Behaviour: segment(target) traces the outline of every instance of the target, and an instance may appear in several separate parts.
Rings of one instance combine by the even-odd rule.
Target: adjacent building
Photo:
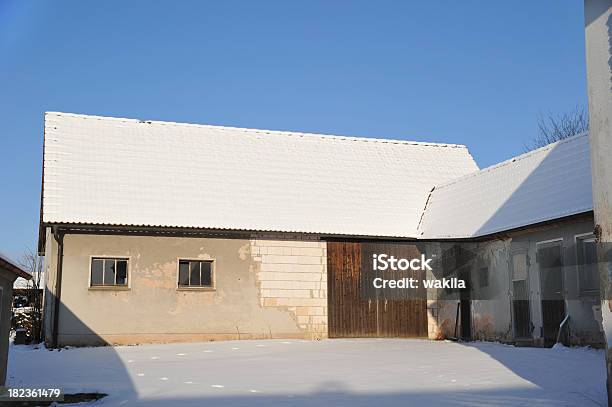
[[[6,377],[8,356],[9,339],[9,335],[11,328],[12,313],[13,285],[16,279],[20,277],[29,280],[32,276],[15,262],[5,255],[0,252],[0,385],[4,385]]]
[[[51,346],[262,338],[315,338],[355,336],[442,337],[454,335],[456,322],[461,336],[545,345],[558,333],[560,320],[566,319],[568,342],[600,344],[594,279],[576,256],[589,257],[593,225],[588,137],[578,136],[480,171],[465,146],[246,129],[56,113],[45,114],[44,155],[39,252],[45,255],[45,338]],[[362,268],[371,253],[382,250],[410,255],[424,254],[457,261],[452,268],[471,284],[456,298],[433,288],[417,299],[393,299],[363,296]]]

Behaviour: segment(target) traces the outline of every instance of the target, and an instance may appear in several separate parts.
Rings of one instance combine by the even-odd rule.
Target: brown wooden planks
[[[362,251],[367,254],[377,252],[384,252],[409,258],[420,255],[415,246],[402,243],[374,243],[342,242],[334,241],[327,244],[328,278],[328,310],[329,334],[330,338],[347,337],[427,337],[427,325],[426,298],[423,290],[419,299],[403,300],[363,299],[361,291],[361,271]],[[425,277],[424,271],[417,277],[420,279]]]
[[[359,243],[349,242],[328,242],[328,293],[329,337],[364,337],[376,335],[376,304],[371,301],[361,299],[360,290],[360,278],[361,252]]]

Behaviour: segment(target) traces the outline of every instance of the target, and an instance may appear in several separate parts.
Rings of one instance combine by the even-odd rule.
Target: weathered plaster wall
[[[505,342],[513,339],[512,328],[510,282],[511,240],[497,240],[495,241],[481,243],[475,246],[476,260],[471,271],[472,296],[476,299],[472,301],[472,338],[479,340],[492,340]],[[488,268],[488,284],[481,284],[480,272],[484,268]]]
[[[566,309],[570,316],[570,342],[576,345],[600,345],[603,340],[600,325],[600,313],[598,300],[580,296],[578,292],[578,270],[575,264],[575,237],[593,231],[593,221],[588,220],[562,222],[549,227],[528,230],[504,239],[475,243],[458,243],[465,249],[473,253],[475,257],[470,264],[472,338],[479,340],[490,340],[514,343],[515,339],[512,310],[512,288],[513,254],[524,254],[526,258],[530,318],[533,325],[531,344],[542,345],[542,316],[540,286],[540,272],[536,261],[537,243],[554,239],[563,239],[564,255],[563,281],[566,301]],[[429,290],[428,297],[429,337],[437,339],[450,337],[454,335],[455,322],[458,298],[443,297],[443,292],[439,290]],[[425,243],[427,253],[439,256],[455,244],[450,242],[438,243]],[[481,287],[479,275],[483,266],[488,268],[488,284]],[[442,278],[442,273],[434,270],[429,277]]]
[[[90,344],[183,341],[280,337],[323,338],[327,336],[327,245],[315,236],[258,234],[245,239],[67,234],[65,238],[62,301],[60,312],[60,344],[86,345]],[[524,254],[528,282],[529,310],[532,325],[531,344],[540,345],[542,340],[542,324],[539,269],[536,260],[536,243],[562,237],[565,249],[563,276],[567,310],[571,318],[571,343],[580,345],[601,343],[598,300],[580,297],[577,292],[577,270],[574,265],[575,237],[593,231],[592,220],[566,222],[521,232],[503,239],[474,243],[460,243],[472,257],[469,266],[472,339],[515,342],[512,308],[512,260],[517,253]],[[129,289],[109,290],[88,288],[90,256],[130,257]],[[453,337],[458,299],[441,290],[428,290],[428,329],[430,339]],[[177,289],[177,263],[179,258],[199,258],[215,260],[216,287],[214,291],[185,291]],[[52,315],[58,247],[52,236],[48,236],[46,258],[45,331],[49,340]],[[456,244],[452,242],[429,242],[420,244],[427,256],[440,256]],[[478,275],[483,267],[488,268],[488,282],[483,287]],[[443,277],[437,269],[427,277]]]
[[[580,296],[578,292],[578,269],[575,265],[575,258],[576,254],[575,241],[576,236],[593,232],[593,221],[565,223],[559,227],[546,229],[531,233],[513,237],[512,242],[513,246],[522,245],[528,247],[528,266],[531,319],[534,326],[533,337],[536,344],[541,342],[542,313],[541,304],[541,285],[538,264],[536,260],[537,248],[537,242],[563,238],[563,264],[563,275],[564,295],[566,299],[566,310],[570,317],[570,323],[571,343],[577,345],[597,345],[603,342],[603,336],[597,321],[600,317],[601,313],[598,299]]]
[[[428,327],[428,335],[430,339],[441,339],[453,337],[455,334],[455,326],[457,310],[457,306],[459,299],[458,295],[450,294],[445,289],[427,289]],[[436,265],[431,271],[427,271],[427,279],[441,279],[445,277],[444,271],[438,262],[441,258],[450,259],[448,252],[453,248],[454,243],[438,242],[428,242],[420,245],[421,251],[425,253],[427,257],[432,258],[436,260]],[[454,269],[456,264],[444,264],[444,269]],[[468,246],[465,243],[463,247]]]
[[[327,326],[313,316],[326,315],[321,298],[303,298],[302,288],[273,288],[271,271],[263,264],[275,264],[275,260],[282,260],[289,264],[300,264],[306,261],[314,261],[317,256],[306,256],[305,249],[317,249],[320,253],[319,259],[326,254],[318,242],[283,241],[275,246],[272,240],[242,239],[67,234],[64,238],[64,251],[59,338],[60,345],[123,344],[129,343],[289,337],[294,338],[308,338],[325,335]],[[90,256],[129,257],[129,287],[125,289],[89,288]],[[214,259],[216,290],[182,290],[177,288],[178,259]],[[262,253],[262,247],[292,247],[297,251],[278,259]],[[55,260],[48,258],[49,278],[54,279]],[[55,245],[52,238],[47,240],[49,253],[53,256]],[[51,283],[47,295],[47,305],[53,296],[54,287]],[[318,275],[319,281],[325,281],[324,268],[320,268]],[[50,334],[51,316],[46,321],[46,333]],[[297,317],[306,312],[307,321]],[[310,278],[317,274],[313,268]]]

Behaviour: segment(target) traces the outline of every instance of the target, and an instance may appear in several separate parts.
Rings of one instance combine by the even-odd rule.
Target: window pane
[[[127,261],[125,260],[117,260],[117,268],[116,273],[117,271],[116,284],[119,285],[126,285],[127,283]]]
[[[514,300],[528,300],[528,297],[526,280],[516,280],[518,281],[513,281],[513,294]]]
[[[199,286],[200,284],[200,262],[191,262],[190,265],[190,285],[193,286]]]
[[[560,242],[538,246],[537,251],[537,260],[539,267],[541,286],[541,298],[544,300],[563,300],[563,276],[562,271],[563,259],[562,246]]]
[[[203,286],[212,286],[212,262],[202,262],[201,265],[201,282]]]
[[[189,284],[189,262],[185,261],[180,261],[179,264],[179,286],[188,286]]]
[[[114,285],[115,283],[115,260],[113,259],[107,259],[105,260],[104,261],[104,285]]]
[[[102,285],[103,283],[103,260],[99,259],[94,259],[92,260],[91,269],[91,285]]]
[[[527,280],[527,255],[524,253],[518,253],[513,255],[512,259],[513,267],[513,280]]]
[[[578,244],[578,253],[579,277],[579,286],[581,294],[598,294],[599,290],[599,278],[597,266],[596,245],[593,238],[589,239],[581,239]]]

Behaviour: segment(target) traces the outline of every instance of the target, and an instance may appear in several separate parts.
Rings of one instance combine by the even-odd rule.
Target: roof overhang
[[[15,274],[19,277],[29,280],[32,278],[32,275],[27,272],[20,267],[12,261],[0,255],[0,269],[7,270]]]

